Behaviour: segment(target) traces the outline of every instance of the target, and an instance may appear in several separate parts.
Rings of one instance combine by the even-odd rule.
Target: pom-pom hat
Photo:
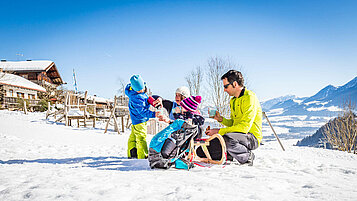
[[[180,102],[180,106],[187,110],[192,112],[196,112],[197,109],[199,104],[201,103],[201,98],[202,100],[201,96],[191,96],[187,98],[186,98]]]

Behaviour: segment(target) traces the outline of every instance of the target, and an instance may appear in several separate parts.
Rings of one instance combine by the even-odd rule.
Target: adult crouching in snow
[[[253,166],[254,155],[252,151],[257,148],[262,139],[262,110],[256,94],[244,87],[244,79],[240,71],[231,70],[224,74],[221,78],[224,87],[224,91],[233,96],[230,100],[231,119],[227,119],[223,117],[217,111],[214,119],[226,126],[225,128],[217,129],[211,129],[206,131],[206,135],[210,136],[218,133],[223,136],[224,140],[225,140],[228,154],[227,159],[230,160],[236,159],[241,164],[249,163],[248,164]]]

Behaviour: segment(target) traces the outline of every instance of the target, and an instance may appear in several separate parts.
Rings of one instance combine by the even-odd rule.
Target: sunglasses
[[[225,87],[223,88],[227,89],[229,85],[233,84],[231,83],[229,83],[223,86]]]

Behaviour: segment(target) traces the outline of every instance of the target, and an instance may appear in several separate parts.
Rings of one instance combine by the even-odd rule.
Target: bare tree
[[[118,84],[119,82],[119,87],[118,92],[119,96],[125,96],[125,90],[126,84],[122,78],[120,76],[117,80]]]
[[[356,148],[357,126],[357,121],[356,116],[353,112],[354,110],[354,106],[350,100],[344,105],[344,109],[338,117],[326,124],[323,130],[323,133],[325,137],[331,145],[339,150],[344,151],[351,153],[353,151],[356,155]]]
[[[210,100],[218,110],[222,116],[226,116],[226,118],[229,114],[229,101],[230,97],[229,96],[224,90],[221,79],[221,76],[229,70],[236,69],[237,71],[239,67],[231,62],[229,58],[223,58],[219,57],[215,56],[217,57],[212,57],[208,59],[208,62],[206,74],[206,78],[208,85],[208,96]]]
[[[190,94],[193,95],[200,95],[200,91],[204,75],[201,67],[199,66],[198,66],[188,74],[185,78],[190,90]]]

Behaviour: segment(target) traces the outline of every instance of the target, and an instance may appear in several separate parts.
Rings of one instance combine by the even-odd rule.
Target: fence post
[[[24,109],[24,114],[27,114],[27,104],[25,100],[26,99],[23,99]]]

